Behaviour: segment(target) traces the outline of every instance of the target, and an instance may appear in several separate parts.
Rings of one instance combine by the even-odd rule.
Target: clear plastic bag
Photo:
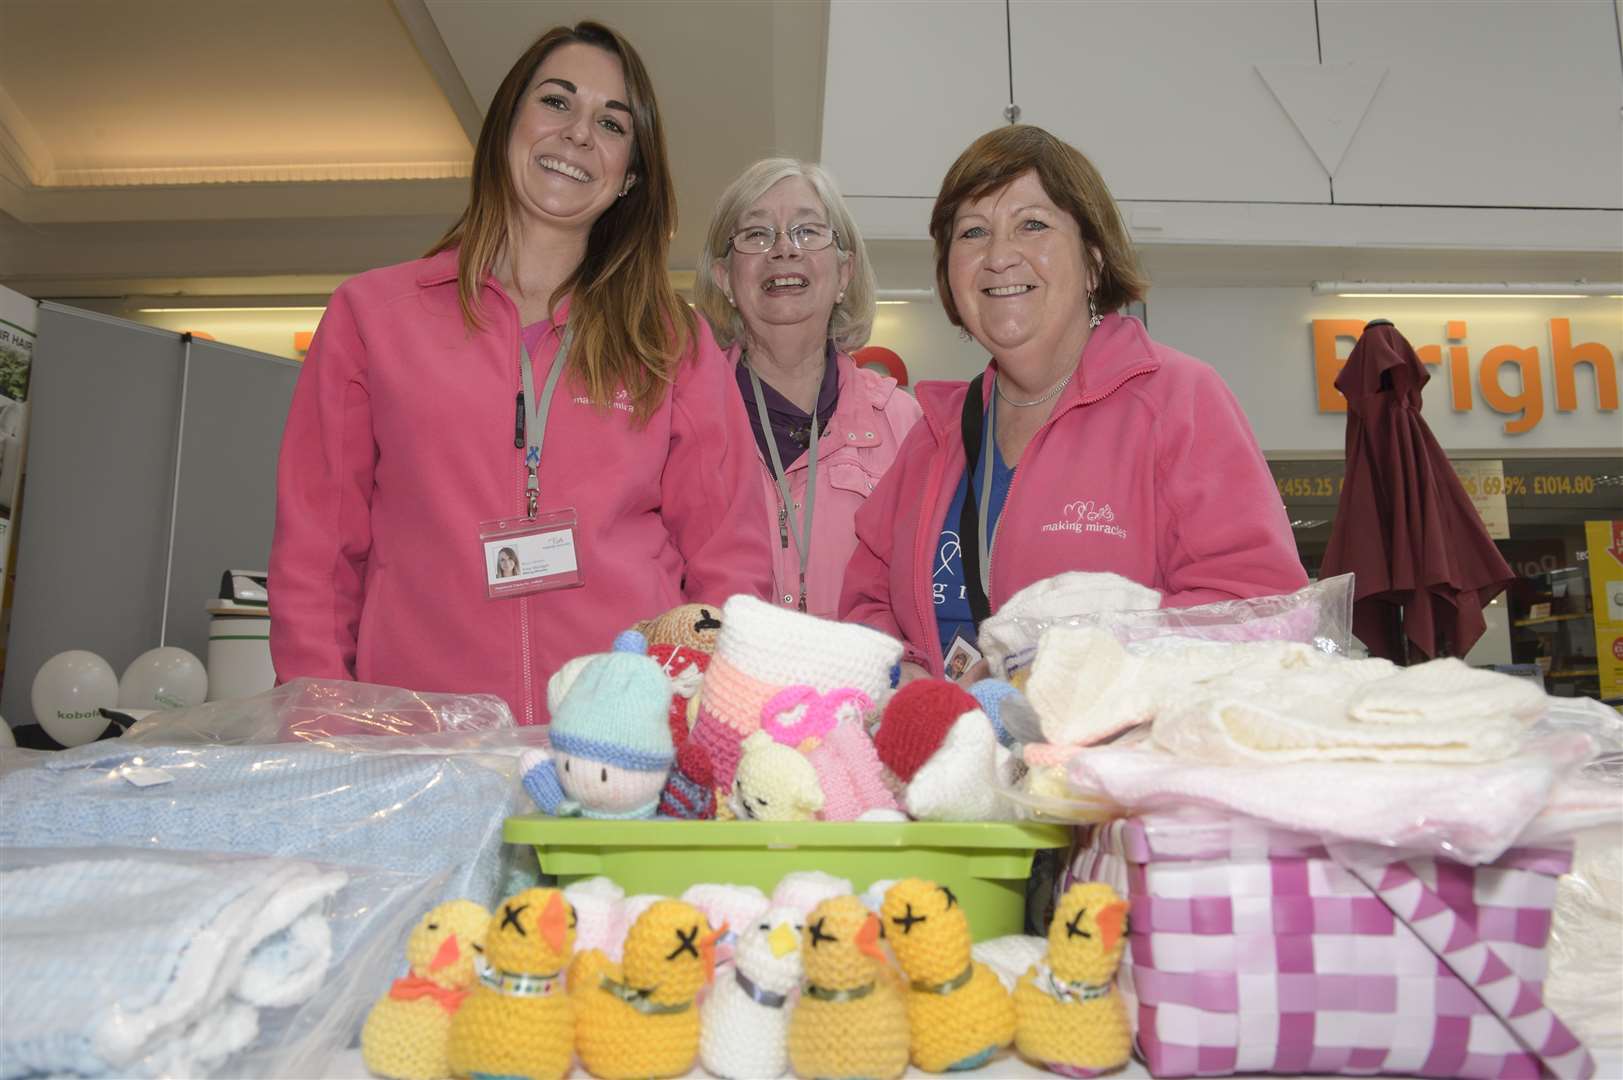
[[[379,735],[425,737],[513,729],[517,725],[506,702],[494,695],[424,693],[388,686],[340,680],[298,679],[249,698],[212,702],[190,708],[158,712],[140,719],[123,736],[123,740],[146,744],[200,743],[233,745],[330,740]]]
[[[1347,574],[1321,581],[1289,594],[1217,602],[1190,607],[1108,612],[1048,619],[1012,618],[1012,638],[1025,644],[1008,652],[1001,675],[1006,678],[1031,665],[1042,631],[1053,625],[1092,626],[1111,631],[1124,646],[1135,652],[1151,651],[1167,642],[1186,647],[1192,640],[1219,643],[1270,641],[1307,642],[1325,653],[1347,655],[1352,646],[1353,575]]]
[[[348,1046],[370,1006],[400,963],[406,933],[443,886],[444,874],[408,873],[252,856],[110,848],[42,849],[0,848],[0,950],[6,958],[6,978],[0,981],[0,1075],[289,1077],[323,1075],[333,1054]]]

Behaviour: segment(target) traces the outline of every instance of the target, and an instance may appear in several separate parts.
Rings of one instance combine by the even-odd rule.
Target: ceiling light
[[[250,306],[244,307],[182,306],[180,307],[142,307],[135,310],[140,313],[231,313],[254,312],[325,312],[325,306]]]
[[[875,303],[882,306],[887,305],[906,305],[911,303],[911,301],[903,299],[904,300],[877,300]]]

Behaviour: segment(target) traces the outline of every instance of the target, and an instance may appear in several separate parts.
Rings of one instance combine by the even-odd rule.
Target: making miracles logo
[[[1128,535],[1124,528],[1116,524],[1116,516],[1110,504],[1100,504],[1092,500],[1076,500],[1066,504],[1062,510],[1062,520],[1050,522],[1040,526],[1043,532],[1097,533],[1125,540]]]

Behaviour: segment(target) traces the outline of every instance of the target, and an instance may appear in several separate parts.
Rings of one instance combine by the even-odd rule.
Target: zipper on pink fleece
[[[530,595],[518,598],[519,608],[518,614],[521,655],[522,693],[524,717],[519,721],[527,726],[536,723],[536,708],[532,652],[530,641]],[[523,450],[518,450],[515,459],[515,487],[517,516],[522,516],[526,507],[526,473]],[[514,342],[516,346],[521,344],[523,327],[516,308],[501,289],[493,288],[502,301],[508,305],[518,326],[518,339]],[[513,377],[516,385],[522,387],[522,349],[515,347],[513,354]],[[526,402],[524,407],[529,408],[530,403]]]

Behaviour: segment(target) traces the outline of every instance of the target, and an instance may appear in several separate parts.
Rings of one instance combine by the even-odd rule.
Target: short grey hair
[[[875,317],[877,282],[859,230],[833,178],[818,164],[780,157],[761,160],[748,167],[720,196],[709,227],[693,283],[694,304],[710,323],[719,344],[726,349],[745,335],[742,318],[713,280],[712,267],[731,258],[730,239],[742,215],[776,183],[792,177],[805,178],[822,202],[838,238],[836,246],[841,259],[853,261],[844,299],[833,308],[828,333],[840,352],[851,353],[867,344]]]

